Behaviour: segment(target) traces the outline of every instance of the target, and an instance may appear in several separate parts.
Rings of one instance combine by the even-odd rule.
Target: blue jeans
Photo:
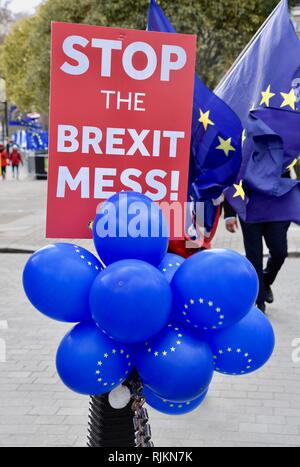
[[[18,180],[19,176],[19,165],[12,165],[12,169],[13,177],[14,178],[16,177]]]

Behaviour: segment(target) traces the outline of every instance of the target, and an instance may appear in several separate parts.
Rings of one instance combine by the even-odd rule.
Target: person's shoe
[[[266,302],[270,304],[272,304],[274,301],[274,295],[272,290],[270,286],[266,286]]]

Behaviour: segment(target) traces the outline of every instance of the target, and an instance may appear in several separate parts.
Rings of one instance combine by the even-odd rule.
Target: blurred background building
[[[299,0],[296,2],[296,6],[292,9],[292,15],[293,19],[297,32],[300,38],[300,0]]]

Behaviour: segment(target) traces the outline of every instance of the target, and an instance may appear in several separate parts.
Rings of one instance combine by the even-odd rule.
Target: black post
[[[5,144],[5,119],[2,119],[1,123],[2,137],[2,142],[4,146]]]
[[[5,126],[5,130],[7,141],[9,140],[9,133],[8,116],[8,104],[6,100],[4,103],[4,112]]]
[[[131,395],[130,402],[123,408],[119,409],[115,409],[111,406],[108,394],[101,396],[91,398],[90,407],[88,438],[88,447],[95,448],[100,447],[104,447],[108,448],[113,447],[153,447],[151,440],[151,430],[148,423],[149,419],[147,410],[143,408],[145,401],[142,395],[143,386],[135,373],[124,385],[130,389]]]
[[[133,415],[130,404],[123,409],[118,410],[111,407],[108,399],[108,395],[91,398],[90,409],[88,443],[89,447],[135,447],[135,434],[133,420]]]

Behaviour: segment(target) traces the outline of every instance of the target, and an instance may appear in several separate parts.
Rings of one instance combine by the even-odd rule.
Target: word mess
[[[80,199],[107,199],[112,196],[118,191],[134,191],[139,193],[143,193],[154,201],[159,201],[163,200],[170,190],[170,201],[178,201],[178,195],[180,176],[179,171],[171,171],[171,177],[168,177],[168,172],[160,169],[152,169],[147,172],[134,168],[128,168],[120,172],[115,168],[97,168],[93,171],[88,167],[81,167],[79,171],[73,176],[67,166],[60,166],[58,173],[57,192],[56,194],[57,198],[65,198],[70,191],[79,191],[80,195]],[[115,188],[121,184],[122,190]],[[168,178],[171,178],[170,183],[168,183]],[[149,188],[146,191],[145,186]],[[94,178],[94,183],[91,182]]]

